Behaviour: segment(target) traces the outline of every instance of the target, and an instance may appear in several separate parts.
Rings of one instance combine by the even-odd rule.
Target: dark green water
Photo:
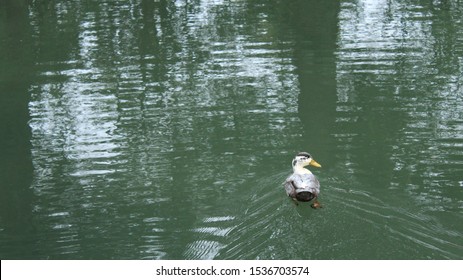
[[[0,259],[463,259],[463,3],[458,0],[413,1],[399,0],[317,1],[289,0],[143,1],[26,1],[0,0]],[[312,210],[307,203],[296,207],[286,196],[281,183],[291,172],[291,159],[297,151],[308,151],[324,167],[313,171],[321,181],[321,210]]]

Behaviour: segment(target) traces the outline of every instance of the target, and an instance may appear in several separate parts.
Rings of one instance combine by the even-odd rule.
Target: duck
[[[292,161],[293,173],[285,180],[284,185],[285,190],[288,196],[293,199],[293,200],[297,206],[299,202],[305,202],[314,201],[311,205],[312,208],[317,209],[322,207],[318,201],[318,197],[320,192],[320,184],[318,180],[314,174],[304,166],[308,166],[308,165],[320,168],[322,166],[317,162],[315,161],[309,153],[305,152],[299,152]]]

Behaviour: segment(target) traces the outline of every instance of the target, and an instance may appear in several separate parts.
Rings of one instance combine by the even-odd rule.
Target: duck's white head
[[[295,157],[292,162],[293,169],[294,171],[304,169],[305,171],[304,167],[309,165],[317,167],[321,167],[321,165],[313,159],[309,153],[305,152],[299,152]]]

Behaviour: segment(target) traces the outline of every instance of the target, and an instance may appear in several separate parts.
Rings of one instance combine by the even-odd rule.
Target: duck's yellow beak
[[[312,159],[309,164],[310,165],[315,167],[319,167],[320,169],[321,165],[319,163]]]

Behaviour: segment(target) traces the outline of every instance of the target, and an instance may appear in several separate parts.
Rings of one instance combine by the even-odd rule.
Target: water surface
[[[49,4],[39,1],[7,1],[0,5],[0,52],[10,54],[0,59],[1,166],[0,258],[5,259],[463,259],[463,205],[463,5],[458,1],[149,1],[55,1]],[[285,195],[281,182],[291,173],[291,159],[299,151],[309,151],[324,168],[313,170],[322,184],[321,210],[312,210],[307,203],[295,206]]]

